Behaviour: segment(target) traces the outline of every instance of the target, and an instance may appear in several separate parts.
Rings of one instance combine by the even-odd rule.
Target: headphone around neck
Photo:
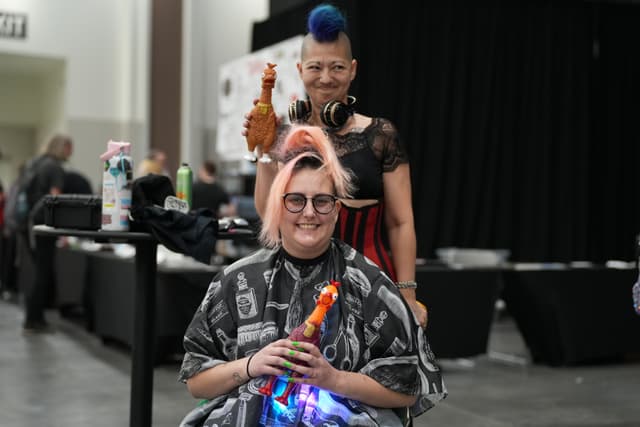
[[[323,123],[330,128],[341,128],[355,112],[354,105],[357,99],[352,96],[348,96],[348,100],[347,104],[337,101],[330,101],[323,106],[320,116]],[[311,104],[308,98],[305,100],[298,100],[290,104],[289,109],[289,118],[292,123],[307,120],[311,113]]]

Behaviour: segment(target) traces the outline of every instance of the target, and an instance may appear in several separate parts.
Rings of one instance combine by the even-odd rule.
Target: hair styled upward
[[[321,128],[312,126],[293,126],[290,132],[282,143],[277,149],[280,153],[279,158],[284,158],[286,162],[278,172],[272,183],[268,197],[259,240],[267,247],[276,247],[280,245],[280,237],[279,226],[283,213],[283,201],[282,197],[285,193],[287,186],[296,172],[303,169],[323,170],[331,181],[334,188],[335,196],[339,198],[349,198],[352,190],[351,175],[340,163],[328,137]]]
[[[340,11],[332,5],[327,4],[323,4],[314,8],[310,13],[308,17],[307,26],[308,32],[312,34],[315,39],[319,42],[325,42],[334,41],[338,38],[339,32],[346,32],[346,20]]]
[[[307,28],[308,32],[303,41],[301,51],[301,57],[305,58],[305,51],[308,40],[312,39],[320,43],[331,43],[339,40],[345,43],[348,55],[352,57],[350,40],[346,33],[346,19],[342,13],[334,6],[329,4],[321,4],[312,9],[308,16],[307,23]]]

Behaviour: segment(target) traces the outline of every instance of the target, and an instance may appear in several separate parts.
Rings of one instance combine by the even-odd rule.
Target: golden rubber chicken
[[[252,110],[246,137],[249,151],[253,152],[257,145],[261,145],[264,153],[268,152],[274,142],[276,134],[276,117],[271,100],[272,90],[275,85],[276,77],[275,64],[267,63],[267,67],[264,70],[262,76],[262,88],[259,100]]]

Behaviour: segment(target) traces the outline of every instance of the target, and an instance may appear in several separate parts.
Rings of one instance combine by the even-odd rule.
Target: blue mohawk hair
[[[335,41],[338,37],[339,33],[346,31],[346,19],[339,10],[332,5],[327,4],[323,4],[314,8],[310,13],[308,17],[308,30],[318,42],[326,42]]]

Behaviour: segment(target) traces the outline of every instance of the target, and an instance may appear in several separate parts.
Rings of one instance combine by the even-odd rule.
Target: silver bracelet
[[[400,289],[416,289],[417,287],[417,282],[412,280],[413,281],[400,281],[395,283],[397,288]]]

